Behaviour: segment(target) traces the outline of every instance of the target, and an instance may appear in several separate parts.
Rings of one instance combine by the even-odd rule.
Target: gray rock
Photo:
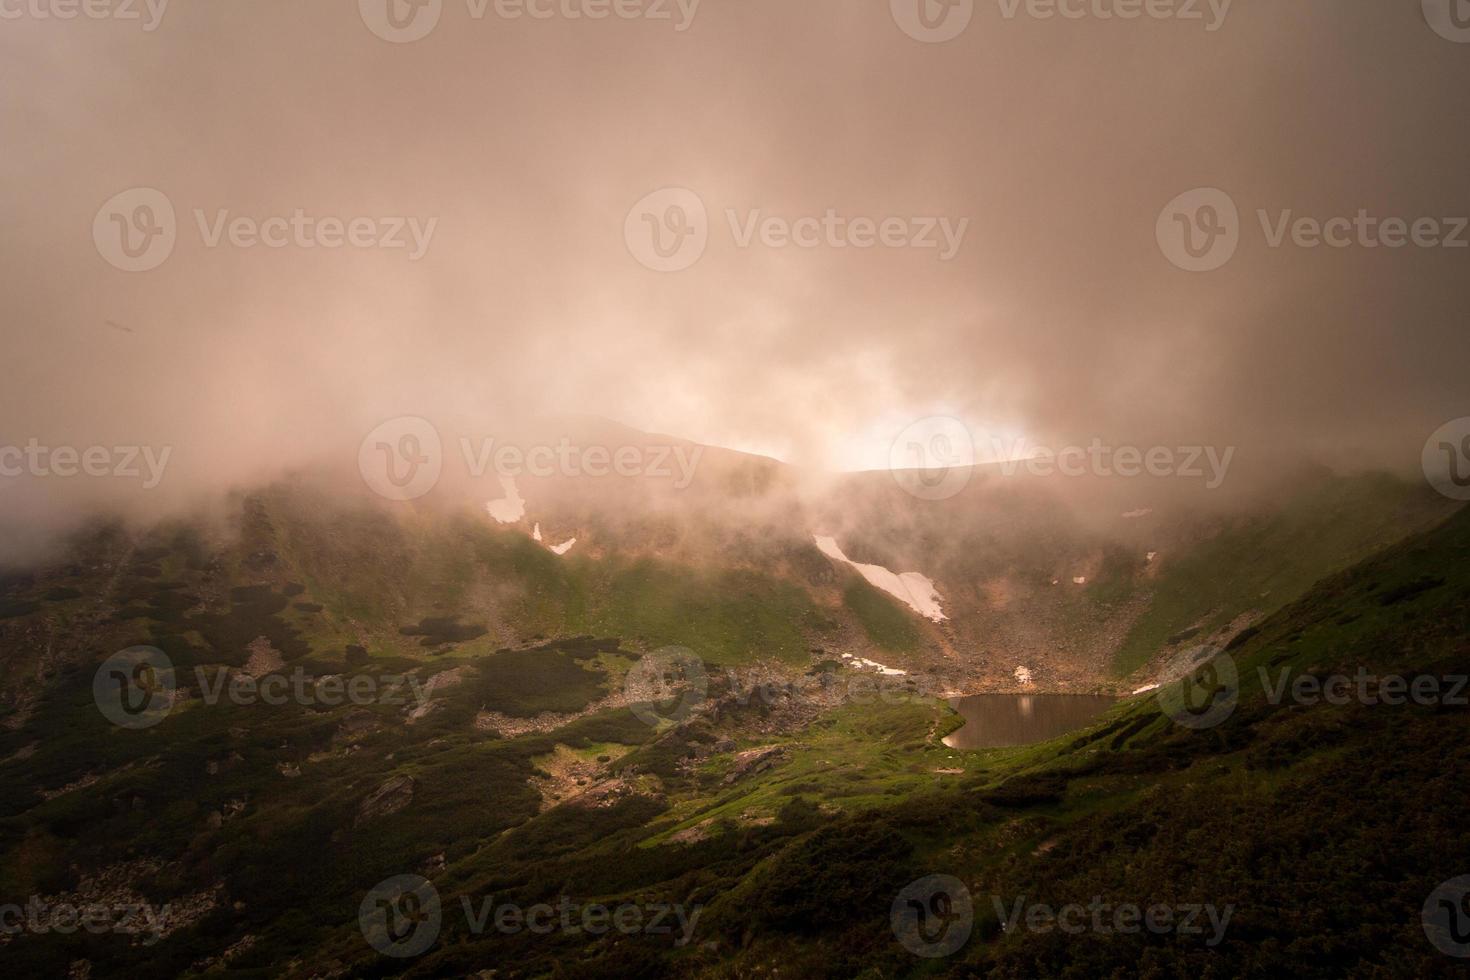
[[[405,809],[412,801],[416,784],[412,777],[405,775],[398,775],[390,778],[365,798],[360,807],[354,826],[360,826],[368,822],[387,816]]]

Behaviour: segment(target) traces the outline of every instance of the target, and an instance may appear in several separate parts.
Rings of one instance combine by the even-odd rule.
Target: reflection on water
[[[1103,695],[1029,694],[981,694],[952,699],[950,703],[965,721],[963,726],[944,739],[945,744],[955,748],[972,749],[1025,745],[1043,741],[1085,726],[1115,703],[1115,697]]]

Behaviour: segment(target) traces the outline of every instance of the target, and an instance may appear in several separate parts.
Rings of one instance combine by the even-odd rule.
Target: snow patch
[[[493,519],[502,524],[511,524],[519,522],[525,515],[525,501],[518,491],[514,477],[502,475],[498,478],[506,497],[487,502],[485,506],[487,511]]]
[[[1083,576],[1075,577],[1072,580],[1075,585],[1085,585],[1088,581],[1087,577]]]
[[[908,673],[904,670],[890,667],[869,659],[855,656],[849,653],[843,653],[841,658],[850,660],[859,665],[873,669],[884,675],[893,676],[903,676]]]
[[[557,555],[562,556],[569,552],[577,542],[578,538],[574,537],[558,545],[546,545],[547,549]],[[539,543],[545,543],[539,522],[536,522],[533,527],[532,536],[533,540]]]
[[[833,536],[814,535],[817,547],[831,559],[849,565],[859,572],[869,583],[905,603],[921,615],[935,622],[947,619],[942,611],[939,595],[932,581],[916,571],[897,574],[881,566],[854,562],[843,553]]]
[[[1152,508],[1142,508],[1127,512],[1121,515],[1123,519],[1137,519],[1149,516],[1153,513]]]

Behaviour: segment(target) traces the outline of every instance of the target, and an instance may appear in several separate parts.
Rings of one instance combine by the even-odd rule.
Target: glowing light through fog
[[[844,473],[900,468],[920,470],[995,463],[1028,459],[1036,454],[1036,447],[1016,427],[973,423],[958,412],[940,407],[927,412],[918,412],[905,416],[891,414],[874,421],[861,431],[833,437],[828,454],[828,467]]]

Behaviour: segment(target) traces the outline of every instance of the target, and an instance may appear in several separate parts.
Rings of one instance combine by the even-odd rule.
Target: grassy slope
[[[807,637],[825,626],[805,591],[791,583],[752,569],[697,569],[658,559],[590,558],[575,552],[559,558],[518,530],[502,530],[470,517],[456,517],[443,522],[418,521],[405,528],[366,510],[327,520],[295,514],[296,502],[279,501],[274,509],[281,554],[309,585],[309,592],[339,617],[391,629],[426,615],[460,614],[470,622],[493,618],[513,627],[519,637],[589,633],[619,636],[645,651],[672,645],[692,647],[707,661],[724,664],[763,658],[800,662],[807,660]]]
[[[695,567],[655,558],[554,556],[520,531],[495,528],[474,514],[442,518],[409,515],[401,523],[372,508],[355,509],[299,488],[277,488],[265,494],[245,527],[247,546],[275,552],[291,578],[308,585],[308,598],[327,606],[323,616],[298,617],[316,646],[340,646],[366,626],[390,646],[398,628],[426,616],[462,615],[467,621],[501,626],[499,641],[584,633],[621,636],[634,647],[688,646],[713,663],[730,664],[765,658],[804,663],[809,645],[822,643],[836,626],[816,607],[804,584],[756,567]],[[1346,478],[1324,477],[1273,512],[1236,521],[1188,553],[1164,556],[1158,578],[1144,584],[1136,555],[1118,547],[1074,606],[1073,626],[1084,630],[1102,607],[1115,607],[1146,589],[1150,603],[1116,653],[1113,673],[1127,675],[1159,653],[1170,636],[1189,626],[1220,627],[1245,612],[1276,610],[1304,592],[1314,581],[1446,516],[1448,502],[1422,488],[1381,474]],[[880,650],[904,653],[923,646],[923,625],[909,610],[854,577],[844,589],[842,611]],[[487,653],[499,644],[492,638],[467,649]]]
[[[1444,526],[1324,582],[1262,625],[1261,632],[1235,653],[1242,675],[1241,706],[1222,726],[1200,733],[1175,726],[1149,697],[1128,700],[1088,733],[1030,749],[974,753],[966,786],[916,795],[829,832],[871,849],[875,826],[884,825],[901,841],[887,844],[902,860],[874,863],[893,889],[924,873],[951,873],[965,879],[976,899],[976,934],[944,970],[988,976],[1413,976],[1452,975],[1453,963],[1426,943],[1418,910],[1434,885],[1470,868],[1470,829],[1459,816],[1462,787],[1470,776],[1470,711],[1463,707],[1269,705],[1257,669],[1353,674],[1361,664],[1374,673],[1465,674],[1470,662],[1470,510]],[[748,913],[724,905],[727,922],[762,920],[766,927],[738,956],[739,969],[774,964],[812,976],[898,976],[937,970],[896,948],[882,921],[884,909],[870,907],[812,929],[828,913],[803,905],[802,891],[780,884],[813,855],[810,840],[794,845],[764,873],[771,880],[755,893],[778,896],[792,907]],[[1198,937],[1011,935],[1001,932],[991,896],[1008,904],[1021,895],[1057,906],[1101,896],[1110,903],[1205,902],[1235,905],[1234,923],[1218,949],[1207,949]],[[822,872],[806,876],[805,894],[822,894]]]
[[[501,740],[475,732],[470,721],[493,691],[564,711],[597,698],[611,682],[604,657],[558,664],[549,690],[534,659],[464,655],[478,678],[448,692],[443,710],[410,727],[397,709],[370,708],[384,726],[354,754],[307,761],[327,750],[349,709],[190,707],[145,733],[112,730],[91,705],[90,669],[64,674],[27,727],[0,735],[7,803],[0,811],[0,883],[6,896],[73,888],[79,872],[147,853],[169,859],[172,870],[139,886],[159,902],[224,882],[245,911],[220,910],[162,949],[131,949],[86,936],[6,950],[16,968],[47,976],[86,955],[101,975],[170,975],[249,931],[262,940],[238,965],[237,976],[278,976],[290,958],[350,963],[361,974],[457,975],[496,965],[507,975],[539,976],[559,960],[570,975],[736,975],[780,965],[783,976],[894,976],[957,965],[921,963],[896,946],[886,924],[887,902],[903,883],[933,871],[960,875],[978,896],[977,936],[955,960],[988,975],[1264,975],[1280,967],[1309,976],[1438,974],[1445,965],[1419,933],[1417,906],[1435,883],[1470,868],[1470,841],[1459,811],[1470,763],[1466,710],[1377,707],[1274,708],[1264,702],[1254,667],[1458,671],[1470,668],[1470,511],[1324,583],[1270,618],[1237,654],[1245,681],[1242,706],[1221,728],[1198,734],[1173,726],[1147,697],[1126,702],[1090,732],[1044,746],[979,753],[949,751],[935,740],[953,720],[942,704],[910,698],[849,703],[794,734],[751,735],[761,703],[659,737],[624,711],[590,716],[553,733]],[[372,957],[355,931],[356,902],[379,878],[416,869],[441,852],[450,866],[438,883],[449,904],[461,893],[528,902],[564,895],[709,903],[700,938],[718,947],[670,952],[667,941],[588,942],[586,937],[468,936],[451,930],[425,958],[405,965]],[[1240,909],[1226,944],[1211,952],[1177,939],[1002,936],[988,911],[990,894],[1066,903],[1101,894],[1118,901],[1228,901]],[[276,595],[252,595],[226,616],[195,624],[170,612],[160,582],[124,579],[152,614],[127,622],[185,662],[221,662],[237,639],[265,633],[290,648],[296,616]],[[606,809],[538,811],[528,779],[560,743],[580,751],[614,742],[634,748],[617,764],[648,791]],[[578,615],[575,596],[596,574],[493,533],[468,537],[472,563],[449,560],[444,568],[523,562],[519,580],[552,590],[547,615]],[[751,634],[727,582],[678,585],[650,573],[628,591],[620,622],[646,615],[639,636],[685,621],[681,606],[642,610],[643,590],[721,589],[724,599],[687,620],[733,637],[723,649],[738,652]],[[786,742],[788,762],[728,786],[729,753],[716,753],[691,769],[679,764],[688,749],[729,734],[743,747]],[[390,774],[418,780],[413,806],[362,831],[352,829],[358,802]],[[421,579],[408,595],[469,596],[476,586],[458,573]],[[362,579],[316,601],[346,603],[384,570],[361,560]],[[352,536],[359,558],[394,554],[395,539]],[[249,801],[242,815],[211,830],[207,814],[238,798]],[[36,796],[91,772],[102,781],[42,803]],[[670,835],[709,820],[710,837],[671,845]],[[276,769],[284,761],[303,765],[309,776],[287,780]],[[169,576],[188,577],[187,565],[163,558]],[[15,761],[10,754],[34,742],[35,757]],[[238,757],[209,779],[205,764]],[[287,563],[310,549],[280,549]]]
[[[1449,974],[1452,964],[1425,942],[1418,907],[1436,884],[1470,867],[1470,829],[1460,817],[1462,788],[1470,772],[1470,716],[1465,709],[1406,706],[1271,706],[1255,669],[1454,673],[1470,668],[1470,510],[1448,524],[1333,578],[1264,623],[1258,635],[1236,651],[1243,679],[1241,706],[1216,730],[1189,732],[1161,715],[1153,698],[1130,699],[1090,730],[1043,746],[963,754],[936,743],[946,724],[942,706],[916,699],[851,703],[788,737],[789,761],[762,775],[726,786],[727,757],[718,756],[688,771],[676,764],[687,748],[719,736],[706,721],[670,733],[621,760],[661,779],[666,795],[654,808],[609,813],[600,839],[584,815],[544,813],[504,840],[470,855],[439,883],[442,892],[532,903],[565,894],[601,899],[708,903],[701,948],[671,951],[667,941],[588,942],[587,937],[474,936],[457,927],[405,973],[414,976],[456,975],[494,964],[516,976],[560,969],[575,976],[744,976],[773,973],[818,977],[977,976],[1425,976]],[[1020,896],[1058,906],[1099,896],[1106,902],[1231,904],[1235,911],[1224,942],[1212,950],[1199,936],[1005,935],[990,897],[1009,903]],[[887,924],[888,903],[902,884],[928,873],[954,874],[968,883],[976,900],[975,936],[961,952],[941,963],[916,959],[895,943]],[[367,965],[346,928],[328,950]],[[704,826],[705,839],[674,845],[671,833]]]
[[[855,617],[872,643],[882,650],[896,652],[911,652],[919,649],[922,643],[922,636],[912,613],[898,604],[888,596],[862,579],[854,577],[843,592],[843,605]]]
[[[1163,648],[1170,635],[1199,624],[1207,633],[1252,610],[1271,612],[1295,600],[1323,576],[1341,570],[1412,533],[1445,518],[1453,505],[1424,488],[1379,473],[1357,477],[1325,480],[1287,502],[1276,514],[1238,521],[1187,555],[1166,557],[1159,579],[1153,584],[1151,605],[1127,636],[1114,661],[1114,672],[1121,677],[1144,665]]]

